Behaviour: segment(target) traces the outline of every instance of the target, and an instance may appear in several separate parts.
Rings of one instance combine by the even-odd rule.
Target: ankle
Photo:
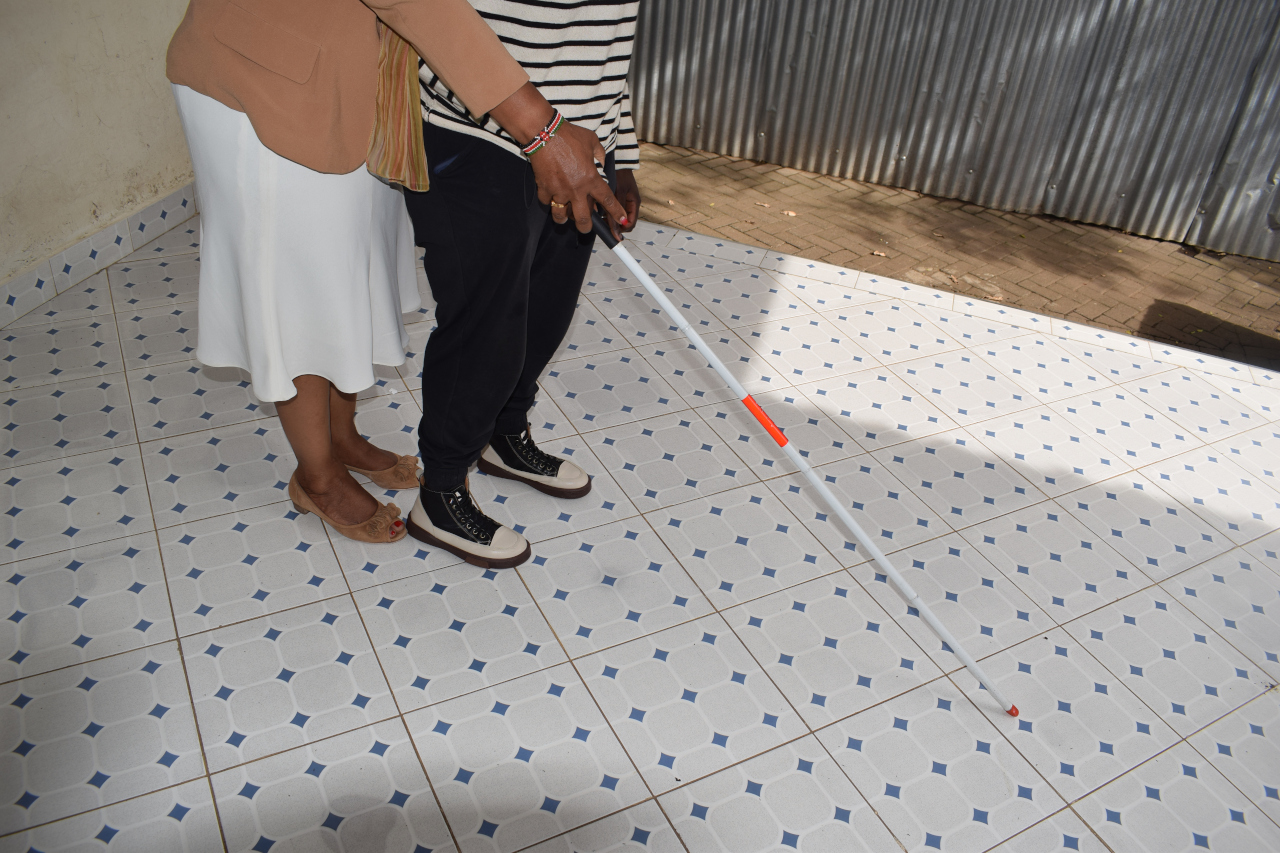
[[[378,447],[362,436],[341,440],[337,438],[332,439],[332,454],[339,463],[363,469],[381,469],[393,464],[397,458],[397,454]]]
[[[331,446],[333,455],[337,458],[362,452],[374,446],[367,439],[357,433],[346,435],[334,433],[331,437]]]
[[[342,479],[350,477],[345,466],[336,460],[331,460],[330,464],[316,464],[305,466],[299,466],[296,471],[296,478],[300,487],[309,494],[316,495],[323,495],[333,491],[340,487]]]

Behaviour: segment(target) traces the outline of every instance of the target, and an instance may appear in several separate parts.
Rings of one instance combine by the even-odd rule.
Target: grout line
[[[205,779],[209,786],[210,796],[224,849],[227,845],[216,797],[213,794],[209,763],[197,713],[188,670],[181,640],[178,634],[178,626],[168,574],[165,570],[164,556],[155,522],[155,512],[145,468],[142,462],[141,444],[137,437],[136,416],[133,410],[131,389],[126,371],[124,375],[126,395],[129,400],[131,416],[134,420],[135,446],[139,455],[139,464],[142,482],[152,523],[151,533],[155,546],[169,606],[171,623],[174,630],[174,646],[177,652],[187,694],[188,706],[195,732]],[[122,357],[124,348],[114,310],[114,298],[108,281],[108,295],[113,309],[112,320],[117,332],[117,341]]]
[[[598,698],[590,688],[577,663],[569,654],[562,639],[529,587],[526,579],[519,566],[515,567],[516,574],[530,599],[547,625],[573,671],[586,692],[596,710],[627,758],[641,783],[649,793],[649,799],[656,801],[656,794],[613,724],[601,706]],[[660,803],[659,807],[678,840],[687,853],[688,847]]]
[[[163,552],[159,545],[159,530],[167,530],[184,525],[189,523],[194,523],[192,521],[181,521],[165,528],[160,528],[155,524],[155,515],[154,515],[154,507],[151,507],[152,510],[152,522],[153,522],[152,530],[150,531],[156,543],[161,558],[161,563],[162,563],[162,575],[165,579],[166,591],[169,594],[169,601],[170,601],[170,612],[171,612],[171,618],[173,619],[175,635],[173,640],[164,640],[164,641],[159,641],[158,643],[154,643],[149,645],[141,647],[143,649],[157,646],[157,645],[163,645],[169,643],[169,642],[174,642],[179,649],[180,658],[183,666],[183,671],[184,671],[184,678],[186,679],[187,689],[189,699],[191,700],[191,707],[192,707],[193,717],[195,717],[195,703],[192,695],[189,674],[186,671],[186,656],[182,654],[182,647],[184,638],[228,627],[231,625],[256,620],[256,619],[262,619],[263,618],[268,618],[274,615],[270,613],[268,614],[263,614],[236,623],[228,623],[228,625],[218,626],[213,628],[209,628],[186,636],[187,637],[179,636],[177,631],[177,619],[176,619],[176,613],[175,614],[174,607],[173,606],[171,591],[169,590],[169,577],[167,573],[165,573],[163,570]],[[1192,566],[1188,566],[1172,574],[1162,580],[1156,580],[1147,585],[1124,596],[1099,606],[1099,607],[1062,622],[1058,622],[1049,616],[1051,623],[1053,623],[1053,628],[1063,628],[1073,622],[1086,617],[1105,607],[1109,607],[1110,605],[1119,603],[1140,592],[1148,592],[1155,586],[1161,586],[1163,584],[1205,563],[1205,562],[1219,558],[1221,555],[1246,546],[1247,545],[1260,540],[1267,534],[1263,534],[1262,536],[1257,537],[1251,540],[1248,542],[1244,543],[1237,544],[1229,537],[1224,536],[1230,544],[1227,549],[1205,559]],[[819,728],[819,729],[813,729],[796,710],[790,699],[788,699],[785,693],[782,693],[782,691],[779,689],[779,692],[793,711],[797,714],[797,717],[800,719],[801,722],[807,731],[807,734],[793,739],[784,743],[777,745],[760,753],[760,755],[778,749],[786,745],[802,739],[804,736],[815,735],[817,731],[830,727],[844,720],[877,706],[879,704],[883,704],[883,702],[891,701],[909,692],[916,690],[917,689],[936,682],[940,680],[946,679],[947,681],[951,682],[951,677],[950,676],[959,670],[958,666],[955,669],[950,670],[951,671],[943,670],[944,674],[886,699],[876,703],[876,704],[865,708],[844,717],[840,721],[835,721],[835,722],[825,724]],[[522,575],[519,575],[519,571],[517,570],[518,575],[520,576],[522,584],[525,586],[526,592],[529,594],[531,600],[537,606],[545,622],[551,629],[558,642],[561,645],[562,651],[566,654],[567,661],[578,675],[579,678],[586,687],[586,682],[580,671],[578,670],[576,663],[574,662],[589,655],[600,654],[609,648],[616,648],[617,647],[626,643],[635,642],[636,640],[643,639],[643,638],[652,636],[656,634],[671,628],[674,628],[676,625],[669,625],[650,633],[614,645],[613,646],[606,647],[605,649],[599,649],[578,656],[575,658],[569,655],[563,644],[563,641],[560,639],[559,633],[555,630],[555,628],[551,625],[551,622],[542,611],[541,606],[536,599],[533,597],[532,592],[529,590],[527,583]],[[737,608],[762,598],[794,588],[822,577],[830,577],[838,572],[845,572],[855,584],[865,592],[882,612],[885,608],[884,605],[871,592],[869,589],[868,589],[852,574],[854,569],[865,565],[865,562],[852,567],[842,567],[825,575],[807,579],[800,582],[774,591],[764,595],[758,596],[757,598],[748,600],[748,601],[743,601],[743,602],[738,602],[723,609],[727,610]],[[608,524],[614,524],[614,523],[618,523],[636,517],[644,518],[646,524],[648,524],[650,528],[655,533],[655,535],[658,535],[659,541],[662,541],[660,534],[657,534],[657,531],[653,527],[652,521],[648,518],[649,513],[654,513],[654,512],[659,512],[659,511],[667,511],[669,507],[661,507],[655,510],[650,510],[648,513],[640,512],[638,516],[631,516],[631,517],[625,518],[625,519],[614,519],[600,525],[594,525],[592,527],[587,527],[587,528],[583,528],[582,530],[574,530],[574,531],[570,531],[569,533],[565,533],[565,534],[562,535],[542,541],[549,542],[566,536],[581,536],[584,533]],[[1248,700],[1243,704],[1234,709],[1228,711],[1196,731],[1183,737],[1168,748],[1147,759],[1147,762],[1166,751],[1173,748],[1175,746],[1182,742],[1187,742],[1190,738],[1265,694],[1266,691],[1262,694],[1260,694]],[[1231,643],[1231,641],[1228,638],[1226,638],[1224,635],[1223,635],[1210,625],[1196,613],[1182,605],[1182,609],[1191,614],[1196,619],[1197,622],[1203,623],[1210,632],[1222,639],[1232,648],[1240,654],[1241,656],[1252,662],[1252,658],[1235,647],[1235,644]],[[217,811],[217,798],[212,795],[212,774],[209,770],[207,760],[205,760],[203,739],[200,739],[200,745],[201,745],[201,753],[202,753],[202,761],[204,761],[205,773],[203,775],[205,777],[210,787],[210,796],[216,813],[218,816],[220,832],[223,832],[220,814]],[[690,579],[691,582],[693,582],[694,587],[702,593],[704,598],[706,598],[712,608],[712,611],[720,617],[721,621],[725,621],[722,613],[722,609],[714,604],[702,589],[699,584],[688,574],[688,570],[685,567],[680,558],[674,557],[680,568],[683,570],[688,578]],[[726,626],[733,635],[743,646],[764,675],[770,680],[771,684],[774,684],[775,689],[778,689],[776,683],[774,683],[772,677],[764,667],[760,665],[759,660],[755,656],[755,653],[751,651],[750,647],[741,639],[741,637],[738,637],[735,630],[728,624],[727,621],[725,622]],[[354,591],[351,591],[350,578],[342,567],[342,562],[341,559],[338,559],[338,565],[340,567],[340,570],[342,570],[343,577],[349,592],[344,594],[341,594],[337,596],[334,596],[319,601],[332,601],[345,596],[351,596],[354,604]],[[658,799],[658,795],[653,795],[651,790],[651,798],[642,801],[626,807],[628,810],[649,801],[649,799],[654,800],[658,804],[660,810],[662,810],[662,813],[664,815],[664,818],[667,819],[669,825],[671,825],[674,831],[674,824]],[[767,484],[785,477],[792,477],[795,476],[795,472],[788,472],[788,473],[780,473],[768,478],[761,478],[761,484],[765,484],[766,489],[769,489],[771,493],[771,496],[777,498],[776,494],[772,494],[772,490]],[[1076,491],[1079,491],[1078,489],[1070,492],[1064,492],[1062,495],[1056,496],[1056,497],[1051,497],[1046,495],[1046,500],[1029,506],[1037,506],[1046,502],[1051,502],[1061,506],[1062,504],[1059,502],[1068,495],[1075,493]],[[133,412],[133,399],[131,393],[129,393],[129,400],[130,400],[130,408],[131,408],[131,414],[135,416],[135,421],[134,421],[134,426],[135,426],[135,440],[134,443],[139,448],[139,453],[141,454],[141,444],[144,442],[137,436],[137,421],[136,421],[136,413]],[[677,394],[677,397],[679,397],[688,404],[688,410],[693,412],[705,424],[705,417],[703,416],[703,414],[697,409],[697,404],[694,403],[688,403],[687,399],[681,397],[679,394]],[[355,609],[363,625],[364,626],[365,632],[373,649],[371,636],[368,629],[368,626],[364,621],[364,614],[360,607],[357,605]],[[918,641],[909,632],[904,631],[906,633],[909,640],[911,640],[911,642],[921,649],[922,653],[924,653],[933,662],[937,664],[937,661],[934,661],[927,651],[925,651]],[[610,726],[611,731],[613,730],[612,724],[600,708],[590,688],[588,688],[588,695],[591,696],[597,707],[597,710],[601,713],[602,718],[606,721],[606,724]],[[972,528],[974,525],[969,525],[967,528],[953,529],[947,533],[943,533],[941,536],[931,537],[931,539],[926,541],[933,541],[942,538],[942,536],[947,536],[953,533],[959,534],[960,531]],[[116,655],[104,656],[103,658],[95,658],[70,665],[68,667],[61,667],[59,669],[69,668],[71,666],[82,666],[93,661],[106,659],[111,657],[115,657]],[[565,421],[566,421],[566,426],[579,436],[583,436],[584,434],[580,432],[567,415],[565,415]],[[228,513],[223,513],[208,518],[219,518],[219,517],[225,517],[226,515],[232,515],[232,514],[240,513],[240,512],[246,512],[247,511],[253,510],[253,509],[259,509],[260,507],[252,507],[247,509],[242,509],[242,510],[232,510],[231,512]],[[1026,640],[1023,640],[991,653],[986,658],[997,654],[1003,654]],[[145,474],[145,466],[143,467],[143,486],[147,489],[147,496],[148,496],[148,504],[151,506],[151,496],[150,496],[150,488],[149,488],[149,481],[147,479]],[[593,354],[589,356],[574,356],[574,358],[589,358],[594,356],[602,356],[602,355],[607,355],[613,352],[621,352],[624,351],[624,348],[619,348],[618,350],[612,350],[608,352],[602,352]],[[361,725],[351,730],[352,732],[361,728],[367,728],[367,727],[372,727],[392,719],[392,717],[388,717],[386,720],[381,720],[381,721]],[[888,447],[898,446],[909,441],[920,441],[923,437],[916,437],[916,438],[909,438],[895,445],[886,445],[885,447],[882,448],[875,448],[875,450],[884,450],[887,449]],[[496,686],[515,679],[508,679],[507,681],[490,684],[475,691],[471,691],[470,693],[474,693],[474,692],[479,692],[480,690],[489,690],[495,688]],[[420,389],[416,392],[409,391],[411,397],[413,397],[415,405],[421,410],[421,403],[419,403],[418,396],[421,394]],[[713,496],[707,495],[706,496],[700,496],[688,501],[681,502],[680,504],[674,504],[673,507],[687,504],[687,503],[692,503],[694,501],[708,499]],[[822,547],[828,554],[831,554],[831,556],[836,558],[837,563],[842,563],[842,560],[838,557],[835,557],[834,554],[831,554],[830,548],[823,544],[821,540],[816,540],[818,542],[819,547]],[[719,770],[715,771],[715,774],[746,761],[752,760],[755,757],[758,757],[758,755],[743,759],[740,762],[735,762],[735,763],[727,766]],[[332,537],[327,525],[324,526],[326,536],[328,536],[331,550],[333,550],[336,558],[337,554],[336,549],[333,547]],[[1077,802],[1082,798],[1095,792],[1096,790],[1099,790],[1102,787],[1115,781],[1115,778],[1094,789],[1094,791],[1089,792],[1088,794],[1083,795],[1077,798],[1074,801],[1071,801],[1072,803]],[[680,625],[706,618],[712,614],[704,614],[703,616],[693,617],[677,624]],[[626,347],[637,353],[642,361],[644,361],[647,364],[648,362],[644,359],[644,356],[639,354],[637,346],[628,342]],[[1146,761],[1140,763],[1135,766],[1127,769],[1120,776],[1115,777],[1117,779],[1135,770],[1136,770],[1138,767],[1141,767]],[[400,718],[402,720],[402,723],[406,726],[407,731],[407,723],[404,719],[406,713],[412,713],[412,712],[404,712],[402,710],[393,716]],[[743,326],[743,327],[735,327],[727,330],[736,337],[741,338],[738,332],[739,328],[749,328],[748,326]],[[698,779],[695,779],[677,786],[676,788],[671,789],[672,791],[679,789],[695,783]],[[118,339],[119,344],[121,345],[121,354],[123,359],[123,341],[120,340],[120,336],[122,335],[117,323],[117,339]],[[112,539],[112,540],[104,540],[104,541],[118,541],[118,539],[126,539],[126,538],[131,538],[132,536],[137,536],[137,535],[143,535],[143,533],[135,533],[135,534],[126,534],[124,537],[118,537],[118,539]],[[1050,338],[1055,337],[1051,335],[1048,332],[1039,332],[1038,330],[1028,330],[1028,334],[1035,332],[1036,334],[1042,334],[1045,337],[1049,337]],[[297,606],[297,608],[286,608],[285,610],[277,611],[275,613],[281,613],[319,602],[308,602],[307,604]],[[1140,576],[1146,577],[1146,578],[1151,578],[1151,576],[1141,569],[1141,567],[1137,567],[1136,565],[1133,567],[1136,568]],[[120,371],[125,376],[125,382],[126,382],[126,390],[130,391],[129,386],[128,386],[128,370],[127,369]],[[396,705],[397,709],[399,709],[399,700],[395,697],[395,691],[391,690],[392,698],[393,698],[393,703]],[[1051,815],[1045,818],[1046,820],[1063,811],[1072,808],[1070,804],[1065,808],[1055,812]],[[863,454],[855,454],[852,456],[845,459],[850,459],[850,458],[856,458],[858,455],[863,455],[864,454],[869,454],[873,452],[872,450],[866,450],[864,447]],[[73,547],[62,551],[56,551],[56,552],[50,552],[55,555],[57,553],[62,553],[67,551],[75,550],[77,547],[84,547],[84,546],[73,546]],[[98,374],[94,376],[88,376],[88,377],[79,377],[80,379],[91,379],[96,378],[96,376],[115,375],[115,374]],[[1055,401],[1048,403],[1039,403],[1038,406],[1052,406],[1062,401]],[[1186,508],[1188,512],[1190,512],[1192,516],[1200,519],[1200,516],[1192,509],[1189,507]],[[733,489],[728,489],[726,492],[734,489],[741,489],[742,488],[747,488],[755,484],[746,484],[742,486],[735,486]],[[960,692],[965,695],[966,700],[969,701],[972,706],[975,702],[961,689]],[[388,581],[381,584],[375,584],[369,587],[363,587],[361,590],[372,588],[373,586],[379,586],[396,581]],[[1034,597],[1027,596],[1032,603],[1038,607],[1040,606]],[[644,780],[643,774],[641,774],[637,768],[635,769],[646,786],[648,786],[647,780]],[[886,473],[889,473],[889,476],[896,481],[901,482],[892,472],[888,472],[886,468]],[[1204,442],[1203,447],[1211,448],[1211,449],[1217,449],[1213,447],[1213,444],[1208,442]],[[783,509],[794,516],[794,512],[790,508],[785,506],[785,504],[783,504]],[[436,571],[435,569],[425,571],[410,576],[416,576]],[[441,812],[444,815],[443,807],[441,806],[438,796],[436,797],[438,807]],[[450,826],[450,833],[452,835],[455,845],[458,843],[451,826]],[[381,658],[377,656],[376,648],[374,648],[375,658],[379,661],[380,668],[382,667]],[[973,425],[960,425],[960,428],[965,429],[967,431],[973,427]],[[1013,586],[1018,589],[1020,592],[1023,592],[1024,595],[1027,595],[1019,588],[1017,583],[1006,577],[1006,579],[1009,579],[1013,583]],[[427,777],[430,786],[432,787],[432,790],[435,796],[434,784],[431,782],[429,774]],[[253,762],[241,762],[240,764],[233,765],[233,767],[240,767]],[[118,655],[124,655],[135,651],[138,651],[138,649],[133,649],[126,652],[120,652]],[[307,745],[309,746],[312,743],[319,743],[328,738],[325,738],[317,741],[308,741]],[[893,370],[893,365],[882,365],[885,370]],[[589,432],[597,432],[611,427],[600,427]],[[736,451],[726,443],[725,446],[729,448],[730,452],[736,456]],[[419,761],[424,770],[425,775],[425,762],[422,761],[421,755],[419,755]],[[87,811],[94,811],[106,808],[107,806],[100,806]],[[168,786],[168,787],[176,787],[177,785],[182,785],[194,780],[189,780],[176,784],[174,786]],[[1157,719],[1160,719],[1163,722],[1163,717],[1158,712],[1154,712]],[[1109,387],[1115,387],[1121,385],[1122,383],[1112,382]],[[1136,698],[1146,706],[1147,703],[1141,697],[1136,697],[1136,694],[1134,694]],[[1088,654],[1097,662],[1097,658],[1086,649],[1086,654]],[[631,755],[627,752],[629,760],[632,762],[633,767],[635,767],[635,761],[631,758]],[[1194,370],[1194,368],[1179,366],[1178,367],[1183,370]],[[855,438],[852,443],[857,447],[862,447]],[[832,424],[835,425],[837,429],[841,429],[840,425],[831,419]],[[1207,526],[1212,529],[1215,530],[1216,533],[1218,529],[1214,525],[1207,524]],[[678,412],[672,412],[672,413],[667,413],[667,414],[684,414],[685,410],[678,411]],[[1094,828],[1081,818],[1085,825],[1088,826],[1092,832]],[[907,302],[908,300],[904,300],[902,297],[890,297],[901,301]],[[1151,463],[1151,465],[1157,465],[1167,460],[1159,460],[1157,462]],[[199,739],[199,730],[198,730],[199,725],[198,717],[195,724],[197,725],[197,735]],[[1129,563],[1130,565],[1134,565],[1129,560],[1123,558],[1123,555],[1120,555],[1122,559],[1124,559],[1124,562]],[[1099,665],[1101,665],[1104,671],[1109,671],[1109,670],[1106,668],[1106,666],[1101,664],[1101,661],[1098,661]],[[446,701],[452,701],[452,700],[460,697],[450,697],[449,699],[439,701],[446,702]],[[578,828],[581,828],[580,826],[571,830],[567,830],[566,833],[560,833],[562,835],[572,831],[576,831]],[[534,672],[542,672],[551,667],[544,667],[541,670],[535,670]],[[1135,472],[1142,470],[1138,468],[1130,468],[1130,471]],[[824,751],[826,751],[828,755],[830,755],[830,751],[826,749],[825,744],[822,744]],[[110,285],[108,284],[108,298],[111,299],[111,293],[110,293]],[[115,322],[117,314],[113,311],[112,317],[113,317],[113,322]],[[618,740],[619,743],[622,744],[621,739],[617,737],[616,731],[614,733],[615,738]],[[947,527],[951,526],[943,519],[943,526]],[[522,678],[523,677],[533,673],[526,673],[515,678]],[[1040,774],[1039,770],[1032,764],[1033,769],[1036,769],[1036,772],[1043,777],[1043,774]],[[898,622],[898,620],[892,616],[887,617],[895,622]],[[1225,773],[1222,773],[1222,771],[1218,771],[1219,773],[1222,773],[1227,778],[1230,783],[1232,778],[1226,776]],[[1052,784],[1046,779],[1046,783],[1050,786],[1051,789],[1054,789]],[[76,456],[81,454],[73,454],[72,457],[60,457],[60,458],[74,458]],[[810,530],[803,522],[800,523],[806,530]],[[219,773],[223,772],[230,769],[231,767],[225,768],[219,771]],[[162,440],[170,437],[161,437],[161,439],[154,439],[149,441],[155,441],[155,440]],[[624,340],[630,340],[624,335],[619,336]],[[978,522],[978,523],[985,523],[991,521],[992,519],[985,519],[984,522]],[[681,843],[683,844],[683,839],[680,838],[679,833],[676,833],[678,839],[681,840]],[[1169,594],[1163,587],[1161,587],[1161,592]],[[1246,795],[1246,799],[1252,803],[1252,798]],[[916,543],[915,546],[907,546],[907,547],[917,547],[919,545],[924,543]],[[409,380],[403,380],[405,382],[405,386],[408,387]],[[137,796],[145,796],[155,791],[146,793]],[[791,389],[797,389],[798,386],[788,386]],[[49,556],[48,554],[45,555],[37,555],[37,557],[46,557]],[[383,669],[383,676],[384,676],[384,680],[386,680],[386,674],[385,674],[385,669]],[[1123,476],[1125,472],[1120,473],[1114,476]],[[952,682],[952,684],[958,691],[959,687]],[[439,703],[431,703],[431,705],[427,705],[426,708]],[[18,831],[25,831],[32,827],[24,828],[23,830],[18,830]],[[985,448],[985,445],[979,440],[980,446],[983,446]],[[198,519],[194,521],[204,521],[208,519]],[[415,752],[417,751],[417,744],[414,743]],[[714,774],[707,774],[699,779],[709,776]],[[560,666],[560,662],[551,666]],[[711,427],[708,423],[708,427],[711,428],[714,432],[714,427]],[[388,679],[387,683],[390,690],[390,683]],[[413,740],[412,734],[409,735],[411,741]],[[782,388],[772,390],[788,390]],[[975,422],[975,423],[985,423],[986,421],[980,421],[980,422]],[[663,541],[663,546],[667,547],[665,541]],[[148,365],[144,365],[141,369],[144,369],[145,367],[148,367]],[[86,451],[86,452],[101,452],[101,451]],[[1237,787],[1234,782],[1232,782],[1233,787]],[[961,345],[964,349],[969,349],[968,347],[963,347],[963,344]],[[1075,399],[1075,398],[1063,398],[1065,401],[1066,399]],[[1265,674],[1266,670],[1260,666]],[[1025,828],[1022,832],[1025,832],[1026,829],[1029,829],[1030,827]],[[747,346],[750,348],[750,343],[747,342]],[[102,543],[93,543],[95,546]],[[669,343],[669,342],[656,342],[662,344],[662,343]],[[1242,434],[1242,432],[1245,432],[1244,430],[1236,434]],[[259,758],[265,758],[267,756],[260,756]],[[1181,454],[1175,454],[1175,457],[1170,457],[1170,458],[1175,458],[1176,455],[1181,455]],[[750,465],[745,466],[750,470]],[[265,506],[271,506],[272,504],[262,505]],[[1036,408],[1037,406],[1033,406],[1028,408]],[[591,445],[588,441],[588,449]],[[1088,485],[1080,488],[1088,488]],[[894,553],[900,553],[903,549]],[[997,571],[1000,571],[999,567],[996,567]],[[982,713],[981,709],[978,709],[979,713]],[[298,747],[292,747],[291,749],[297,749]],[[839,768],[839,762],[835,762]],[[856,785],[854,786],[855,790],[858,790]],[[597,818],[595,820],[601,820],[603,818]],[[42,387],[42,386],[31,386],[31,387]],[[996,417],[1003,417],[1004,415],[996,416]],[[37,464],[37,463],[26,463],[26,464]],[[471,694],[460,694],[459,696]],[[1016,753],[1018,748],[1014,747]],[[226,845],[225,836],[223,840]],[[23,676],[24,677],[34,677],[34,676]],[[21,680],[21,679],[14,679],[14,681]],[[59,818],[58,821],[66,818]],[[1017,511],[1021,511],[1020,509],[1012,512],[1017,512]],[[811,530],[809,531],[811,535],[813,535]],[[34,558],[24,558],[24,559],[34,559]],[[832,756],[832,760],[837,760]],[[983,714],[984,718],[988,715]],[[862,796],[861,792],[859,791],[859,795]],[[448,821],[447,816],[446,816],[446,823]],[[607,324],[609,321],[605,318]],[[65,380],[65,381],[74,381],[74,380]],[[1083,395],[1077,395],[1077,397],[1083,396]],[[720,492],[712,494],[721,494]],[[1174,497],[1174,500],[1178,500],[1176,497]],[[398,581],[401,580],[401,578],[396,579]],[[337,735],[333,735],[331,737],[336,737]],[[257,761],[258,759],[253,759],[253,761]],[[845,771],[841,768],[842,773]],[[863,799],[866,800],[865,796],[863,796]],[[662,417],[663,415],[657,416],[657,417]],[[42,461],[50,461],[50,460],[42,460]],[[828,463],[828,464],[836,464],[836,463]],[[448,568],[448,567],[440,567],[440,568]],[[43,675],[45,673],[40,673],[40,675]],[[422,709],[414,709],[414,711]],[[611,814],[616,814],[617,812],[611,813]],[[1197,754],[1200,754],[1197,749]],[[1000,322],[1007,322],[1007,321],[1000,321]],[[18,390],[25,390],[25,389],[18,389]],[[718,405],[718,404],[711,404],[711,405]],[[204,431],[197,431],[197,432],[204,432]],[[13,466],[13,467],[20,467],[20,466]],[[1088,527],[1088,525],[1084,525],[1085,527]],[[1210,764],[1212,765],[1212,761],[1210,761]],[[165,790],[165,789],[158,789],[158,790]],[[874,368],[868,368],[868,369],[874,369]],[[841,375],[847,375],[847,374],[841,374]],[[1091,392],[1086,392],[1086,393],[1093,393]],[[385,395],[379,395],[379,396],[385,396]],[[561,415],[564,415],[562,411]],[[613,426],[619,426],[619,425],[613,425]],[[1081,645],[1081,648],[1083,648],[1083,645]],[[57,671],[57,670],[51,670],[51,671]],[[821,744],[821,741],[819,740],[819,743]],[[847,773],[844,774],[847,777]],[[671,549],[667,548],[668,551]],[[1132,693],[1131,689],[1129,692]],[[1123,351],[1118,351],[1118,352],[1123,352]],[[635,422],[640,422],[640,421],[635,421]],[[212,431],[212,430],[207,430],[207,431]],[[120,445],[120,446],[125,446],[125,445]],[[1184,451],[1184,452],[1189,452],[1189,451]],[[1094,484],[1089,484],[1089,485],[1094,485]],[[195,777],[195,778],[200,778],[200,777]],[[872,810],[875,812],[874,808]],[[558,837],[558,836],[553,836],[553,837]],[[400,374],[403,377],[403,374]],[[1079,644],[1079,641],[1076,641]]]
[[[684,850],[688,853],[688,848],[666,813],[656,796],[651,795],[633,804],[618,809],[567,830],[564,830],[540,840],[516,849],[513,853],[526,853],[530,851],[534,851],[553,840],[562,838],[581,829],[597,824],[607,819],[652,802],[658,807]]]
[[[1207,755],[1191,742],[1191,738],[1207,731],[1211,727],[1233,714],[1237,713],[1249,705],[1276,691],[1276,685],[1272,687],[1234,709],[1222,715],[1184,738],[1184,742],[1194,751],[1198,754],[1251,804],[1280,829],[1280,821],[1268,813],[1267,809],[1255,801],[1254,797],[1243,790],[1228,773],[1217,767],[1211,756]]]
[[[381,673],[396,711],[394,718],[399,720],[403,728],[429,786],[433,799],[456,849],[460,851],[461,847],[451,821],[440,798],[417,743],[409,727],[396,690],[386,672],[386,668],[369,628],[363,611],[355,599],[355,591],[351,589],[350,582],[333,542],[333,533],[330,529],[330,525],[320,520],[323,529],[348,590],[346,596],[350,598],[355,613],[360,622],[371,651]]]
[[[0,832],[0,839],[10,838],[25,832],[29,832],[58,823],[96,812],[101,812],[128,803],[134,802],[146,797],[172,790],[204,780],[209,783],[209,773],[203,773],[182,781],[172,783],[141,793],[137,793],[123,799],[85,809],[55,818],[31,824],[15,829]],[[210,795],[212,801],[213,797],[210,784]],[[223,844],[225,850],[226,844],[224,839]]]
[[[737,632],[725,617],[721,608],[717,607],[705,590],[700,586],[680,560],[668,546],[667,551],[672,554],[696,589],[700,591],[713,609],[713,612],[720,617],[721,622],[727,627],[730,633],[744,649],[748,655],[755,663],[762,675],[767,679],[783,700],[795,715],[809,736],[813,736],[815,740],[829,756],[830,752],[817,736],[817,732],[797,709],[794,704],[761,662],[755,653],[751,650],[750,646]],[[831,756],[837,767],[858,794],[871,809],[873,813],[885,828],[890,837],[905,851],[907,849],[885,821],[877,809],[872,806],[863,793],[837,760]],[[739,762],[735,762],[712,773],[706,774],[698,779],[690,780],[689,784],[699,781],[701,778],[705,778],[728,769],[751,759],[780,748],[784,744],[780,744],[762,751],[755,756],[751,756]],[[833,572],[800,582],[784,589],[792,589],[803,584],[822,578],[826,578],[842,572],[849,576],[851,581],[861,589],[861,584],[846,571],[843,567]],[[875,706],[899,697],[911,690],[907,690],[889,697],[866,708],[860,709],[856,714]],[[647,516],[642,516],[650,527],[651,530],[658,539],[666,548],[666,543],[658,532],[653,526],[651,520]],[[732,609],[740,607],[749,602],[740,602],[725,609]],[[924,684],[932,683],[932,681],[927,681],[916,687],[924,686]],[[914,642],[910,635],[906,635],[908,640]],[[680,787],[686,787],[682,785],[670,790],[676,790]],[[801,739],[797,738],[787,742],[788,743]],[[765,597],[766,596],[760,596],[752,601]],[[818,546],[823,547],[821,541]],[[777,590],[775,592],[780,592],[784,590]],[[879,605],[873,600],[873,604]],[[785,505],[782,509],[786,510]],[[669,791],[663,793],[671,793]],[[653,636],[651,634],[646,636]]]
[[[1101,837],[1091,824],[1084,820],[1082,816],[1076,811],[1072,805],[1068,804],[1020,830],[1015,834],[997,842],[990,847],[985,849],[984,853],[998,853],[1002,847],[1015,839],[1024,835],[1040,825],[1050,821],[1065,812],[1073,814],[1105,850],[1114,853],[1114,849]]]

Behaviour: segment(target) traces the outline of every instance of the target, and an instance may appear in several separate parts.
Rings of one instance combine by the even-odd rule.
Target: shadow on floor
[[[1266,369],[1280,370],[1280,340],[1240,325],[1228,322],[1186,305],[1160,300],[1151,303],[1140,323],[1138,332],[1141,336],[1210,355],[1228,358]]]

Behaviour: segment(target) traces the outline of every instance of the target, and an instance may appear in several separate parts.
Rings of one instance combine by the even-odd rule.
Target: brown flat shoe
[[[288,492],[294,507],[301,514],[314,513],[326,523],[347,538],[357,541],[376,544],[396,542],[407,536],[407,529],[400,518],[400,509],[394,504],[381,504],[370,518],[356,524],[346,525],[338,524],[321,511],[297,481],[295,472],[288,484]]]
[[[403,490],[419,487],[418,472],[418,457],[407,455],[398,455],[396,463],[385,469],[374,471],[359,468],[352,466],[345,466],[351,471],[362,475],[366,477],[379,487],[388,490]]]

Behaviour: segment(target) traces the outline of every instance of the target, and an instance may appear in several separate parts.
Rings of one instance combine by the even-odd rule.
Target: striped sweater
[[[639,150],[633,124],[627,78],[633,48],[639,0],[469,0],[528,74],[541,93],[572,122],[595,132],[607,152],[614,151],[616,168],[637,169]],[[465,106],[423,62],[419,72],[423,119],[428,123],[487,139],[520,157],[520,147],[488,114],[478,123],[468,113]]]

